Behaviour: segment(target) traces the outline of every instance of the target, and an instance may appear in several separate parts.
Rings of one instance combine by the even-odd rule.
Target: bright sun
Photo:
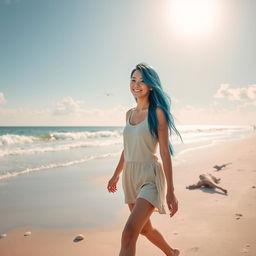
[[[183,34],[187,36],[198,36],[209,32],[217,21],[217,15],[216,0],[170,0],[170,13],[171,23],[178,32]]]

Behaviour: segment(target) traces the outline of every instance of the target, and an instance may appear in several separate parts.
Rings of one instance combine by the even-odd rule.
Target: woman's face
[[[138,70],[136,70],[133,74],[131,78],[130,87],[130,89],[134,97],[138,98],[139,97],[143,97],[148,96],[148,95],[150,91],[150,87],[144,83],[143,79],[142,78],[141,72]]]

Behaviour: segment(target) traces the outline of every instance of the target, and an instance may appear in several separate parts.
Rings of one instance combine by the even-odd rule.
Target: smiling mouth
[[[143,90],[137,90],[135,89],[132,91],[137,92],[141,92]]]

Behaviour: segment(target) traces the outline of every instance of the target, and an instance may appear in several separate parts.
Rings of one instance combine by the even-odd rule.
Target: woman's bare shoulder
[[[168,124],[167,123],[166,117],[164,112],[161,108],[157,107],[156,110],[158,120],[159,126],[159,128],[164,127]]]
[[[126,113],[126,121],[127,121],[129,116],[134,108],[129,109]]]
[[[156,110],[156,112],[158,120],[162,120],[161,121],[166,119],[165,116],[165,114],[163,110],[159,107],[157,107]]]

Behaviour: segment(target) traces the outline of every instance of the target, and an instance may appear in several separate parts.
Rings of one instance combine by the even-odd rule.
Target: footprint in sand
[[[250,246],[250,244],[246,244],[240,251],[240,252],[245,253],[249,252],[251,244]]]
[[[190,252],[198,252],[199,251],[199,247],[193,247],[187,250]]]
[[[239,251],[242,253],[248,253],[249,251],[249,249],[247,248],[243,248]]]
[[[243,215],[240,213],[236,213],[235,215],[237,220],[239,220]]]

